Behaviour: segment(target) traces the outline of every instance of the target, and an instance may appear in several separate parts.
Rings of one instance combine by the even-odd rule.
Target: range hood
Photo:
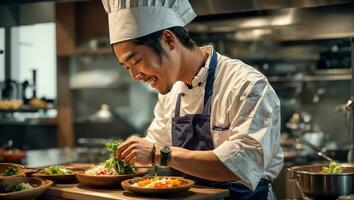
[[[236,13],[249,11],[253,11],[268,10],[290,8],[304,8],[331,5],[346,3],[350,2],[354,2],[353,0],[189,0],[196,12],[197,12],[198,16],[209,15],[225,14],[230,13]]]
[[[225,39],[250,41],[267,39],[270,40],[283,40],[281,41],[296,40],[326,39],[335,38],[354,37],[354,1],[337,0],[337,1],[285,1],[278,0],[270,1],[246,1],[236,0],[232,1],[224,0],[206,0],[204,5],[197,0],[191,0],[195,7],[199,17],[186,27],[193,33],[210,34],[208,33],[218,34]],[[239,1],[239,8],[235,7]],[[264,2],[270,2],[268,5]]]

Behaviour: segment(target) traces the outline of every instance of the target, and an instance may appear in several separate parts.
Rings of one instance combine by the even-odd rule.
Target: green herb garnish
[[[116,159],[115,157],[116,151],[117,151],[120,144],[121,143],[117,140],[112,141],[114,142],[106,143],[106,147],[109,152],[110,150],[110,158],[104,162],[105,167],[114,169],[117,173],[121,175],[124,174],[132,174],[136,172],[136,168],[132,165],[126,163],[121,159]]]
[[[51,167],[50,167],[43,169],[43,173],[46,175],[68,175],[72,174],[72,171],[64,168],[62,167],[57,166],[53,166]]]
[[[9,176],[18,175],[19,173],[19,168],[17,167],[10,167],[6,168],[4,172],[3,171],[2,176]]]

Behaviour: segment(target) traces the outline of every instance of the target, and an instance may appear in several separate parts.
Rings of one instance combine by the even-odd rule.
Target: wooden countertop
[[[196,186],[185,192],[178,193],[161,196],[162,195],[150,196],[144,196],[129,192],[124,190],[120,188],[114,189],[93,189],[81,184],[58,184],[50,188],[42,195],[40,199],[53,200],[66,199],[85,200],[148,200],[166,200],[164,199],[173,200],[181,199],[192,200],[218,200],[228,196],[230,192],[226,189],[213,188]]]

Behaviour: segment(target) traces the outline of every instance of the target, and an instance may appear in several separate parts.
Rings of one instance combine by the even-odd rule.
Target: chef
[[[161,165],[170,167],[197,181],[197,184],[226,187],[230,192],[230,198],[246,200],[255,199],[275,199],[270,184],[278,176],[283,164],[283,155],[280,145],[280,102],[275,92],[268,82],[266,77],[250,66],[237,59],[232,59],[218,53],[211,45],[199,47],[193,41],[184,27],[196,16],[188,0],[101,0],[108,15],[110,41],[117,59],[130,75],[133,80],[144,81],[159,92],[158,101],[155,107],[153,120],[144,138],[133,136],[121,143],[115,157],[123,159],[129,163]]]

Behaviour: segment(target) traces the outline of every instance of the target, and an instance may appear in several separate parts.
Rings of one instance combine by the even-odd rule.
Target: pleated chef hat
[[[176,26],[184,26],[193,20],[196,16],[188,0],[102,0],[103,5],[108,15],[110,42],[111,44],[136,38],[147,35],[154,32]]]

